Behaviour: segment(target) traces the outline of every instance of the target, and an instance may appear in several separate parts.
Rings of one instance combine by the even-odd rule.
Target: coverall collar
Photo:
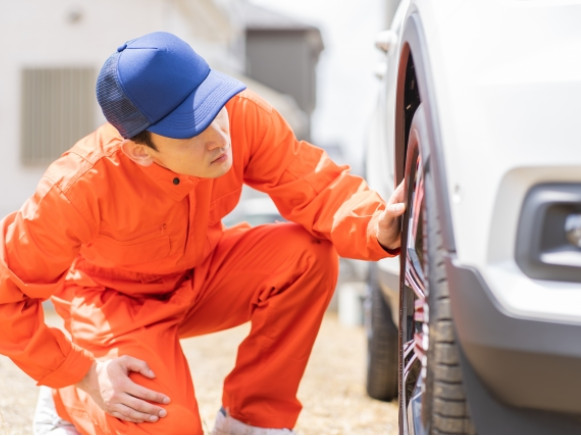
[[[168,196],[175,201],[180,201],[186,197],[195,187],[199,183],[201,179],[196,177],[178,174],[154,162],[152,165],[146,167],[140,166],[143,172]]]

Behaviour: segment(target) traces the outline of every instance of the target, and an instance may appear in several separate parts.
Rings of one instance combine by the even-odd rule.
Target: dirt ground
[[[326,316],[298,394],[304,408],[295,429],[300,434],[323,435],[348,435],[397,434],[397,402],[386,403],[373,400],[366,396],[364,387],[365,363],[365,333],[363,327],[342,325],[334,312],[330,311]],[[211,431],[216,413],[220,406],[221,382],[233,365],[238,344],[249,330],[247,325],[215,334],[183,341],[184,349],[191,366],[205,433]],[[34,382],[4,356],[0,356],[0,434],[32,434],[31,424],[36,400],[37,389]],[[57,326],[59,321],[54,314],[49,314],[46,321]]]

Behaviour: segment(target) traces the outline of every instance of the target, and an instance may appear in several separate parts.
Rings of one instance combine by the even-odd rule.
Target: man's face
[[[214,178],[222,176],[231,168],[232,162],[231,139],[229,129],[229,118],[227,110],[224,106],[209,126],[202,132],[196,136],[185,139],[178,139],[165,137],[151,132],[151,138],[158,150],[149,149],[148,151],[154,162],[175,172],[181,174],[205,178]]]

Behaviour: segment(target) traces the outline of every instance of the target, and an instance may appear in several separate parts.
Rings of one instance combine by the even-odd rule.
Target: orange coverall
[[[274,109],[248,89],[232,98],[226,105],[230,119],[233,165],[228,174],[212,180],[179,175],[155,164],[144,167],[133,162],[120,150],[121,137],[109,123],[82,139],[47,169],[31,199],[1,222],[0,291],[0,350],[39,383],[53,388],[58,413],[85,433],[202,433],[190,371],[178,339],[222,330],[251,320],[251,332],[239,348],[235,367],[224,382],[223,404],[234,417],[257,426],[294,428],[301,406],[295,395],[325,310],[334,290],[337,273],[337,255],[372,260],[388,255],[376,241],[375,224],[386,203],[345,167],[334,164],[322,150],[295,138],[288,125]],[[117,357],[126,354],[145,360],[157,375],[151,380],[133,373],[134,380],[171,397],[167,416],[154,423],[135,424],[116,419],[102,411],[85,392],[73,386],[84,377],[94,359]],[[244,183],[269,194],[289,223],[225,229],[220,220],[236,206]],[[67,333],[45,325],[41,302],[50,297],[64,320]]]

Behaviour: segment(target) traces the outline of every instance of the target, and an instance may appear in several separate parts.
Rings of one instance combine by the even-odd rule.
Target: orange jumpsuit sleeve
[[[60,188],[50,181],[50,177],[45,176],[41,181],[35,194],[24,204],[20,210],[5,217],[0,223],[2,234],[0,241],[0,336],[0,351],[40,384],[55,387],[65,386],[79,382],[89,369],[93,359],[88,353],[72,344],[61,330],[48,327],[44,322],[42,303],[62,286],[67,272],[78,252],[82,240],[90,238],[91,230],[86,220]]]
[[[393,255],[382,248],[375,237],[379,215],[386,205],[383,199],[375,192],[370,189],[364,179],[352,174],[348,166],[340,166],[333,162],[324,150],[304,141],[298,141],[289,125],[277,111],[251,91],[245,91],[241,100],[245,110],[234,110],[234,122],[244,122],[244,127],[232,125],[232,132],[237,132],[240,127],[244,133],[250,149],[244,172],[244,180],[251,186],[270,195],[281,213],[286,219],[299,223],[314,235],[332,241],[340,256],[368,260],[374,260]]]

